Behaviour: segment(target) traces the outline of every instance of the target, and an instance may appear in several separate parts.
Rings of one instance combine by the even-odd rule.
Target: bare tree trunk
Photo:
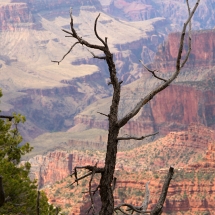
[[[159,85],[147,95],[139,100],[133,109],[120,119],[118,119],[118,110],[120,98],[120,90],[122,81],[119,82],[116,73],[116,68],[113,60],[113,56],[108,48],[107,37],[104,41],[97,33],[97,23],[100,13],[96,18],[94,26],[94,32],[97,38],[102,44],[102,45],[91,44],[78,35],[73,25],[72,10],[70,14],[71,20],[70,25],[72,31],[62,30],[71,37],[77,40],[63,57],[60,61],[53,61],[59,64],[72,50],[76,45],[80,44],[88,48],[99,50],[103,53],[103,56],[97,56],[92,52],[90,51],[94,58],[97,58],[102,60],[106,60],[108,66],[110,77],[110,82],[107,84],[113,86],[113,96],[109,114],[99,113],[106,116],[107,116],[109,121],[109,128],[105,165],[103,168],[97,168],[97,163],[94,167],[89,165],[80,167],[75,167],[71,176],[75,175],[75,181],[71,185],[78,182],[80,180],[91,175],[91,179],[89,185],[89,193],[91,197],[91,202],[92,204],[88,211],[88,214],[92,208],[95,215],[94,204],[91,194],[95,192],[91,190],[91,183],[95,173],[101,174],[100,184],[98,186],[101,198],[102,205],[99,215],[113,215],[114,211],[114,201],[112,183],[114,184],[114,173],[116,164],[117,146],[119,140],[141,140],[147,137],[157,134],[157,132],[139,137],[118,137],[120,128],[122,127],[139,112],[142,107],[149,102],[152,98],[170,85],[177,77],[188,59],[191,49],[191,19],[199,4],[200,0],[196,0],[196,3],[191,12],[188,0],[186,0],[188,8],[189,15],[187,20],[184,24],[181,35],[175,71],[168,80],[164,79],[155,74],[155,70],[151,70],[144,66],[156,79],[160,80]],[[160,214],[165,200],[169,184],[173,173],[173,169],[171,169],[168,180],[163,191],[164,195],[159,200],[157,209],[153,210],[151,214]],[[184,46],[184,40],[186,32],[186,29],[189,24],[189,49],[184,60],[181,59]],[[88,173],[78,178],[77,169],[85,169],[89,171]],[[142,207],[136,207],[130,206],[132,210],[143,214]],[[116,208],[120,210],[120,207]]]
[[[111,83],[113,86],[114,90],[111,107],[110,106],[110,111],[108,116],[109,122],[109,129],[107,147],[105,162],[104,171],[101,176],[100,183],[100,194],[101,198],[102,206],[100,213],[100,215],[104,215],[113,214],[114,210],[114,200],[112,187],[111,183],[113,182],[113,177],[116,163],[117,147],[118,140],[117,139],[119,133],[118,118],[118,110],[120,98],[120,84],[116,75],[116,70],[115,65],[113,61],[113,55],[112,55],[107,46],[107,51],[105,51],[105,55],[107,56],[106,61],[108,65],[110,74]]]
[[[102,204],[100,215],[104,215],[113,214],[114,210],[114,202],[112,186],[111,184],[113,180],[113,178],[116,162],[117,147],[117,143],[118,141],[116,140],[118,135],[119,129],[116,129],[114,126],[109,133],[108,140],[107,150],[105,162],[104,173],[103,172],[101,177],[100,184],[100,193]]]

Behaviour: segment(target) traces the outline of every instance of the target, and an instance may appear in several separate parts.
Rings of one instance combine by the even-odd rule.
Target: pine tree
[[[32,181],[28,177],[30,169],[30,163],[25,163],[25,165],[21,166],[20,163],[21,156],[33,150],[29,143],[21,144],[22,138],[18,130],[18,123],[25,123],[25,117],[20,114],[13,114],[13,120],[9,119],[0,119],[0,214],[5,215],[37,215],[37,184],[36,180]],[[41,215],[56,214],[56,210],[53,206],[48,203],[48,200],[44,192],[41,192],[39,202],[39,214]],[[2,92],[0,90],[0,97],[2,96]]]

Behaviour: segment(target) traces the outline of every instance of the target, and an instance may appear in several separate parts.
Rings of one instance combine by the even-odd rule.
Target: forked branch
[[[94,24],[94,32],[97,38],[102,42],[104,46],[103,46],[92,44],[83,39],[79,36],[78,35],[75,29],[74,30],[73,22],[72,9],[70,9],[70,22],[71,32],[64,29],[61,30],[70,35],[68,36],[76,39],[78,41],[72,45],[69,50],[63,57],[60,61],[53,61],[51,62],[55,62],[59,65],[66,56],[71,52],[75,45],[80,44],[85,46],[89,48],[96,49],[104,52],[104,51],[108,49],[107,42],[104,42],[108,40],[105,37],[105,41],[100,38],[97,32],[97,22],[100,15],[100,13],[97,17]],[[106,57],[100,57],[95,55],[91,52],[93,54],[94,58],[102,59],[106,59]]]
[[[167,87],[176,79],[179,74],[182,67],[186,62],[189,56],[190,52],[189,51],[185,59],[181,64],[182,51],[183,51],[185,35],[186,33],[186,29],[188,25],[191,21],[191,19],[193,16],[199,4],[200,0],[197,0],[197,1],[192,11],[190,13],[189,11],[189,16],[187,20],[184,24],[181,35],[180,42],[177,59],[176,60],[176,70],[172,76],[164,83],[160,85],[139,101],[135,107],[127,114],[121,119],[118,121],[118,125],[120,128],[124,126],[127,122],[137,114],[144,105],[148,102],[157,94],[163,90]],[[191,34],[191,28],[189,28],[189,34]],[[191,37],[190,40],[191,42]]]
[[[130,215],[124,211],[123,211],[121,207],[127,206],[129,209],[126,211],[132,211],[132,215],[134,211],[138,213],[143,214],[150,213],[150,215],[160,215],[162,211],[163,207],[167,194],[171,179],[172,179],[174,172],[174,168],[172,167],[170,167],[166,178],[163,185],[160,197],[157,204],[155,206],[152,211],[146,211],[148,206],[149,202],[150,195],[148,187],[148,182],[146,185],[145,200],[144,198],[143,204],[139,207],[124,203],[119,205],[120,206],[115,207],[114,211],[117,212],[117,210],[121,211],[123,214]]]
[[[73,172],[70,176],[72,177],[75,176],[75,179],[73,183],[68,186],[72,186],[75,183],[77,183],[78,186],[78,182],[83,179],[91,175],[96,173],[100,173],[104,172],[104,168],[98,168],[95,166],[88,165],[86,166],[75,167]],[[91,171],[86,174],[80,177],[78,177],[78,175],[77,170],[79,169],[83,169]]]
[[[107,43],[105,43],[103,39],[98,35],[97,30],[97,22],[100,15],[100,12],[96,19],[94,25],[94,31],[97,38],[102,42],[105,47],[107,47]],[[104,39],[107,41],[107,38]]]

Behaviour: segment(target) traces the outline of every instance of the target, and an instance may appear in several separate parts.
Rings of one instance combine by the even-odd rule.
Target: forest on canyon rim
[[[150,74],[146,72],[137,60],[142,59],[149,68],[161,70],[163,79],[174,70],[179,38],[178,34],[174,32],[181,27],[183,22],[186,18],[184,1],[119,1],[94,1],[89,2],[65,1],[41,1],[41,3],[29,1],[0,1],[0,34],[1,40],[0,67],[1,79],[0,83],[4,96],[1,103],[1,109],[4,114],[10,114],[15,111],[24,114],[27,118],[27,122],[19,129],[25,140],[29,141],[35,149],[23,159],[29,159],[32,167],[30,177],[39,179],[39,186],[44,189],[48,196],[50,202],[63,208],[65,213],[83,214],[90,205],[89,195],[80,193],[85,191],[84,186],[87,182],[83,181],[81,186],[72,188],[72,195],[70,189],[66,188],[71,182],[69,175],[72,168],[78,165],[94,165],[99,158],[99,165],[103,165],[104,152],[106,147],[108,122],[106,118],[96,112],[108,113],[111,97],[111,90],[107,84],[109,80],[106,65],[92,57],[88,50],[80,48],[75,49],[60,66],[53,65],[50,61],[58,59],[65,54],[71,43],[59,29],[69,29],[69,8],[71,4],[74,11],[75,26],[78,32],[93,43],[97,40],[93,36],[93,22],[100,11],[101,15],[98,24],[99,35],[103,38],[107,35],[110,48],[114,55],[119,78],[123,80],[122,95],[122,102],[120,106],[120,117],[132,109],[132,104],[137,103],[138,99],[153,88],[157,83]],[[117,178],[117,188],[115,192],[116,204],[126,201],[135,205],[141,204],[144,193],[144,184],[150,180],[151,199],[149,208],[153,207],[158,198],[166,168],[172,165],[177,169],[171,184],[165,205],[164,213],[213,214],[214,190],[214,126],[215,122],[214,99],[214,28],[213,1],[202,1],[196,13],[193,23],[192,42],[192,52],[189,60],[176,82],[147,104],[140,113],[123,128],[121,134],[141,136],[159,130],[159,136],[154,139],[139,142],[127,141],[119,146],[116,174]]]

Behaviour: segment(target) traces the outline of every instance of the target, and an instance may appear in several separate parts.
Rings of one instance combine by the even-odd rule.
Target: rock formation
[[[208,68],[212,68],[215,64],[215,48],[214,50],[215,45],[214,41],[215,35],[215,30],[203,30],[201,31],[196,31],[192,32],[192,49],[191,54],[188,61],[185,66],[185,68],[190,68],[188,69],[193,70],[195,68],[204,68],[204,70]],[[168,37],[167,42],[159,46],[158,51],[155,57],[153,65],[154,66],[159,70],[162,72],[166,72],[173,71],[175,68],[175,61],[177,57],[180,37],[180,33],[171,33]],[[183,55],[185,56],[188,48],[188,40],[186,40],[185,46],[185,50]]]
[[[88,1],[80,0],[79,1],[71,0],[66,1],[60,0],[62,1],[54,0],[44,0],[40,1],[26,0],[12,0],[10,1],[14,3],[17,2],[25,2],[28,6],[30,10],[34,13],[40,12],[43,11],[52,11],[57,9],[60,13],[59,8],[67,8],[69,11],[70,7],[77,9],[75,10],[80,9],[81,6],[93,6],[97,9],[95,10],[101,10],[101,5],[99,1],[97,0],[92,0]]]
[[[113,15],[119,18],[133,21],[150,19],[156,17],[164,17],[169,20],[173,24],[173,28],[176,30],[181,29],[183,24],[187,18],[187,13],[184,11],[187,11],[187,7],[184,0],[165,1],[159,0],[160,1],[138,0],[121,0],[105,1],[99,0],[103,6],[104,10]],[[214,16],[210,14],[214,14],[213,8],[214,8],[214,0],[206,0],[201,2],[201,6],[198,8],[194,17],[193,26],[196,29],[209,29],[214,27]],[[193,6],[194,1],[190,1],[190,5]]]
[[[151,198],[149,211],[157,201],[162,187],[162,183],[166,174],[169,165],[175,166],[175,175],[170,185],[168,194],[164,209],[164,214],[176,214],[180,212],[189,213],[193,213],[196,211],[207,212],[211,213],[214,209],[213,202],[215,178],[214,170],[215,166],[214,159],[214,144],[215,132],[201,125],[192,125],[187,131],[181,132],[173,132],[165,137],[154,142],[140,147],[130,151],[119,152],[116,171],[117,183],[115,193],[115,205],[119,204],[123,202],[131,203],[135,205],[141,205],[144,193],[144,186],[147,181],[150,181],[150,188]],[[52,152],[42,157],[46,164],[50,163],[50,168],[47,168],[43,177],[47,179],[45,190],[49,197],[50,202],[59,205],[64,208],[64,211],[68,211],[68,214],[85,214],[90,203],[88,194],[81,194],[81,192],[87,191],[87,179],[81,182],[79,186],[74,185],[70,187],[73,180],[69,177],[65,178],[57,176],[61,181],[54,184],[48,183],[48,179],[53,181],[53,169],[58,169],[61,164],[67,171],[68,165],[68,153],[60,152]],[[69,165],[84,165],[96,162],[96,156],[101,162],[101,157],[95,151],[89,158],[89,151],[85,158],[80,153],[75,156]],[[38,156],[30,161],[39,160]],[[64,160],[65,164],[63,166],[61,160]],[[103,163],[99,162],[100,166]]]
[[[0,31],[12,31],[25,29],[31,27],[32,29],[33,25],[33,18],[29,8],[26,4],[22,2],[23,3],[11,3],[5,4],[7,3],[1,4],[0,2]]]

